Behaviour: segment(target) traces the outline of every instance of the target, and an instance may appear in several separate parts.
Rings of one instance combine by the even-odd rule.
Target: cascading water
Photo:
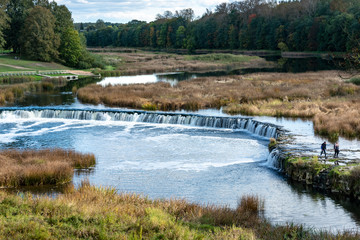
[[[282,169],[282,168],[281,164],[279,160],[281,151],[278,149],[273,149],[268,156],[266,163],[266,167],[267,166],[271,168],[278,169],[276,170]]]
[[[138,111],[134,110],[130,111],[122,110],[94,110],[72,109],[44,108],[0,108],[0,119],[13,118],[58,118],[69,119],[86,120],[109,121],[116,121],[139,122],[162,124],[171,124],[186,125],[200,127],[232,129],[241,129],[246,130],[256,135],[268,138],[277,138],[279,129],[279,127],[275,125],[256,121],[250,118],[228,117],[210,116],[206,116],[195,114],[178,113],[158,112],[154,112]]]

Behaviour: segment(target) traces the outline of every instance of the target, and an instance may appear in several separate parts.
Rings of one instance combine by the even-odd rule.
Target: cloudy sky
[[[103,1],[97,0],[55,0],[60,5],[66,5],[67,7],[72,13],[73,18],[75,22],[94,22],[100,18],[106,22],[126,23],[134,19],[148,22],[153,21],[158,13],[162,14],[167,10],[174,12],[177,10],[181,10],[187,8],[191,8],[194,10],[196,17],[202,15],[207,9],[214,10],[215,6],[224,2],[229,2],[229,0],[131,0],[107,0]]]

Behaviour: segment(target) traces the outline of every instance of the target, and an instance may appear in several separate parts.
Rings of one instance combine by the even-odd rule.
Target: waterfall
[[[280,160],[280,156],[281,152],[279,149],[275,148],[276,149],[272,150],[268,156],[267,160],[265,165],[270,168],[276,169],[278,170],[282,169],[282,164]]]
[[[279,128],[275,125],[256,121],[251,118],[212,116],[205,116],[197,114],[185,113],[157,112],[152,112],[133,110],[91,109],[78,109],[29,107],[27,108],[0,108],[0,119],[13,119],[26,118],[30,119],[43,118],[73,119],[80,120],[115,121],[140,122],[162,124],[171,124],[186,125],[200,127],[231,129],[241,129],[246,130],[253,134],[268,138],[277,138]]]

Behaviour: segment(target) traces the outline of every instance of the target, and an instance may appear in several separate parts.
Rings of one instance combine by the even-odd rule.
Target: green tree
[[[66,31],[68,31],[69,28],[74,28],[73,20],[71,14],[71,13],[65,5],[61,5],[59,6],[54,2],[52,10],[52,12],[56,20],[55,25],[55,29],[54,29],[56,33],[62,33]]]
[[[83,48],[81,42],[80,37],[78,32],[72,28],[68,28],[61,36],[61,43],[59,49],[59,55],[60,59],[64,61],[66,65],[73,67],[76,67],[78,64],[83,51]]]
[[[180,48],[184,48],[182,47],[186,46],[186,40],[185,42],[186,34],[186,30],[184,26],[179,26],[179,27],[176,32],[176,47]]]
[[[55,18],[49,10],[45,8],[40,6],[36,6],[30,10],[28,16],[25,21],[23,27],[21,31],[21,53],[22,53],[30,58],[35,60],[46,61],[50,61],[57,60],[59,55],[58,49],[60,42],[59,35],[54,32],[55,24]]]
[[[4,31],[6,43],[5,47],[9,49],[13,49],[14,52],[19,52],[21,43],[20,42],[21,36],[20,32],[23,26],[26,17],[26,13],[29,8],[33,7],[33,3],[32,0],[10,0],[6,2],[5,1],[6,7],[6,12],[10,20],[10,26]]]
[[[6,12],[6,5],[8,1],[9,0],[0,0],[0,48],[3,48],[6,42],[4,34],[4,30],[9,26],[8,20],[9,22],[9,17]]]

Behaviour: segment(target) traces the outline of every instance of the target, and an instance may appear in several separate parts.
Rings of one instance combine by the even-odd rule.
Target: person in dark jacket
[[[338,158],[339,152],[339,145],[337,141],[334,145],[334,159],[335,157]]]
[[[327,159],[326,152],[326,142],[323,142],[321,146],[321,152],[320,157],[324,152],[325,158],[326,159]]]

